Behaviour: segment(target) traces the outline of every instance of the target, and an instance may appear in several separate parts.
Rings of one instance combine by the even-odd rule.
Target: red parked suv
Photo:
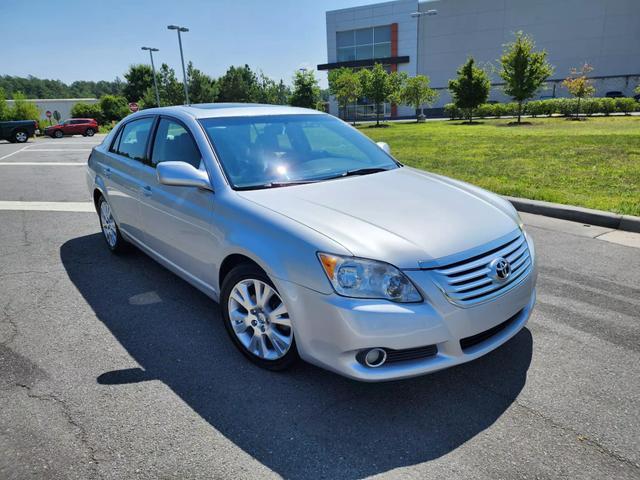
[[[62,124],[51,126],[45,128],[44,133],[50,137],[61,138],[64,136],[75,135],[79,134],[85,136],[92,136],[98,132],[98,122],[94,119],[88,119],[75,118],[64,121]]]

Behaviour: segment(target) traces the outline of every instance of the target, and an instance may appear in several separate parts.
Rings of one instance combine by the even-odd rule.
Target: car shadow
[[[532,336],[526,328],[499,349],[474,362],[430,375],[404,381],[372,384],[355,382],[304,363],[281,373],[265,371],[249,363],[232,345],[222,324],[217,304],[137,250],[122,256],[115,256],[107,251],[100,233],[68,240],[60,249],[61,260],[70,278],[99,318],[141,367],[104,372],[96,380],[102,385],[117,385],[152,380],[161,380],[207,422],[232,442],[266,466],[286,478],[358,478],[435,459],[450,452],[494,423],[512,403],[524,386],[532,354]]]

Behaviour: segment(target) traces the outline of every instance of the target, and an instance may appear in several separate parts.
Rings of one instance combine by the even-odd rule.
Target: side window
[[[147,142],[154,119],[150,117],[129,122],[124,126],[119,135],[120,139],[114,142],[114,152],[132,159],[141,161],[145,161]]]
[[[110,147],[109,151],[113,153],[117,153],[118,152],[118,148],[122,134],[123,130],[121,127]]]
[[[201,161],[201,155],[193,139],[187,130],[180,124],[174,121],[164,118],[159,121],[154,143],[151,162],[153,166],[166,161],[180,161],[188,163],[198,169]]]

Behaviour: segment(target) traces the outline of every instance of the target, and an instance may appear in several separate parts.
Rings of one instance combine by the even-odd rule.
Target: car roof
[[[196,104],[146,109],[138,112],[144,114],[161,114],[182,113],[197,119],[206,118],[252,116],[277,115],[324,114],[324,112],[310,109],[280,105],[255,104],[245,103],[208,103],[206,104]]]

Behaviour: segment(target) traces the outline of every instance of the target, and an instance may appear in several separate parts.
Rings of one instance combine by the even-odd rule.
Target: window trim
[[[163,119],[171,121],[178,124],[183,127],[190,137],[200,157],[200,165],[204,164],[204,157],[191,130],[182,120],[167,114],[159,114],[153,127],[153,131],[150,137],[148,157],[148,161],[147,165],[156,170],[156,165],[153,164],[153,149],[155,145],[155,141],[160,122]],[[194,168],[200,169],[200,166]]]

